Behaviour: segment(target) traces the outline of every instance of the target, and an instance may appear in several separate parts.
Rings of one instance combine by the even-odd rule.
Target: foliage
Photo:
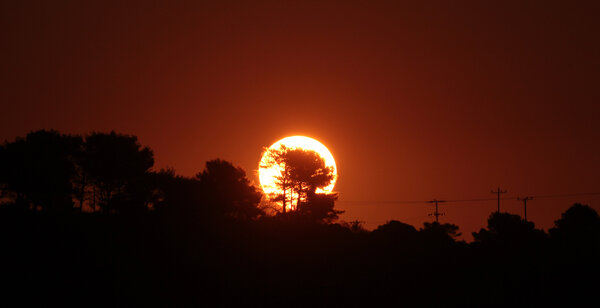
[[[596,211],[589,206],[576,203],[561,215],[561,218],[555,221],[555,227],[550,230],[550,235],[554,238],[570,239],[598,237],[600,234],[600,217]]]
[[[561,218],[555,221],[555,227],[549,230],[550,237],[557,245],[561,247],[559,253],[566,255],[571,258],[576,255],[575,251],[585,252],[584,254],[588,256],[595,256],[600,254],[600,217],[594,209],[586,205],[576,203],[561,215]]]
[[[366,233],[367,231],[364,226],[364,221],[354,220],[352,221],[347,222],[343,221],[339,223],[339,224],[344,227],[355,233]]]
[[[3,185],[3,191],[13,195],[13,201],[17,206],[28,208],[32,207],[54,212],[62,212],[69,211],[72,207],[72,197],[73,191],[71,180],[75,174],[75,165],[71,158],[75,150],[81,142],[80,138],[64,135],[54,131],[41,130],[29,133],[25,138],[19,138],[13,142],[6,142],[0,149],[0,181]]]
[[[247,178],[244,170],[225,160],[211,160],[196,177],[179,176],[171,169],[152,171],[152,151],[141,146],[133,136],[95,133],[85,138],[60,134],[54,131],[38,131],[0,146],[0,187],[15,207],[0,206],[0,240],[6,253],[0,254],[0,264],[4,265],[3,278],[10,282],[3,295],[7,303],[12,295],[26,306],[43,306],[56,303],[86,306],[92,298],[100,306],[119,304],[130,306],[181,306],[206,304],[209,300],[218,300],[225,306],[256,304],[264,306],[298,305],[356,306],[388,304],[418,306],[426,299],[428,305],[458,305],[468,301],[481,307],[492,304],[507,305],[517,302],[539,305],[544,299],[554,304],[560,295],[568,300],[594,295],[595,285],[588,282],[600,274],[600,218],[594,208],[577,203],[563,213],[550,231],[550,239],[532,223],[507,213],[494,213],[489,217],[487,227],[474,234],[474,242],[468,244],[455,239],[460,235],[458,225],[426,223],[419,229],[399,221],[390,221],[369,232],[361,227],[360,222],[334,224],[339,212],[333,208],[337,195],[317,194],[313,186],[293,212],[274,216],[264,215],[259,206],[261,193]],[[89,203],[91,190],[110,197],[103,208],[109,215],[73,211],[73,197]],[[43,303],[28,303],[29,299],[42,299]]]
[[[341,214],[345,211],[335,209],[335,202],[337,199],[337,194],[318,194],[310,191],[305,202],[300,202],[297,211],[300,214],[307,217],[311,220],[326,223],[331,223],[335,221],[339,218],[339,214]]]
[[[373,232],[375,234],[379,233],[384,234],[393,234],[394,237],[404,238],[412,236],[416,234],[417,230],[411,225],[395,220],[391,220],[386,223],[377,227]]]
[[[278,149],[268,149],[266,154],[267,160],[261,168],[270,168],[274,166],[278,166],[280,170],[280,174],[277,178],[276,184],[283,194],[271,197],[274,200],[282,201],[282,209],[285,214],[288,202],[292,209],[297,209],[299,204],[304,201],[308,200],[309,194],[314,194],[317,189],[327,187],[334,178],[333,168],[326,166],[324,158],[314,151],[298,148],[288,148],[283,145]],[[294,199],[296,200],[295,207],[293,206]]]
[[[145,200],[150,192],[146,190],[147,186],[143,182],[154,164],[153,153],[148,147],[142,147],[135,136],[112,133],[93,133],[86,137],[83,149],[83,157],[81,161],[82,170],[90,179],[91,184],[95,186],[96,192],[100,207],[106,212],[117,210],[129,211],[143,209],[147,207]]]
[[[516,247],[532,247],[533,243],[542,245],[545,241],[547,237],[544,231],[536,229],[534,223],[523,219],[518,215],[506,213],[499,213],[495,212],[489,215],[487,229],[482,229],[478,232],[473,232],[474,242],[486,245],[492,245],[498,247],[503,247],[507,246]]]
[[[232,163],[218,159],[206,162],[206,166],[204,170],[196,176],[200,181],[203,193],[207,203],[212,205],[215,211],[220,214],[240,219],[254,219],[265,213],[257,207],[262,197],[262,192],[247,179],[245,172],[242,168],[235,167]]]
[[[441,224],[437,222],[433,222],[431,223],[425,222],[423,226],[424,227],[419,230],[419,234],[422,241],[433,244],[439,246],[447,246],[451,245],[455,242],[455,238],[456,238],[462,234],[458,232],[459,228],[457,225],[445,223]]]

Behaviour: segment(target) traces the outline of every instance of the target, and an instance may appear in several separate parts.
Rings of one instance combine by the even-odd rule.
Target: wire
[[[431,203],[431,200],[421,201],[407,201],[401,200],[395,201],[391,200],[387,201],[370,201],[360,200],[362,201],[356,200],[338,200],[338,202],[345,203],[359,203],[382,204],[420,204],[424,203],[428,204]],[[466,202],[489,201],[496,201],[498,198],[481,198],[477,199],[468,199],[446,200],[439,200],[440,203],[447,203]],[[500,200],[516,199],[516,197],[512,198],[504,198]]]
[[[419,201],[395,200],[381,200],[377,201],[359,200],[338,200],[337,203],[346,203],[369,204],[430,204],[431,200]],[[588,193],[571,193],[565,194],[543,195],[533,195],[530,197],[537,198],[555,198],[575,196],[600,195],[600,192],[590,192]],[[472,202],[493,201],[497,201],[499,198],[476,198],[474,199],[462,199],[440,200],[445,202],[442,203],[449,203]],[[500,200],[517,200],[519,197],[506,197],[504,198],[500,198]]]
[[[531,197],[535,198],[554,198],[565,197],[574,196],[593,195],[600,195],[600,192],[593,192],[591,193],[577,193],[565,194],[547,195],[542,195],[537,196],[535,195]]]
[[[451,202],[468,202],[485,201],[495,201],[498,199],[496,198],[482,198],[480,199],[469,199],[449,200],[445,200],[446,203]]]
[[[428,201],[396,201],[392,200],[388,201],[382,200],[377,201],[359,200],[339,200],[336,202],[341,203],[365,203],[384,204],[410,204],[425,203]]]

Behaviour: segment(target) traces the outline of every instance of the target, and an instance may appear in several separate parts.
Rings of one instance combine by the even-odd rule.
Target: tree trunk
[[[93,185],[93,191],[92,210],[94,213],[96,210],[96,187],[97,186]]]
[[[81,187],[80,198],[80,213],[82,213],[83,206],[85,195],[85,189],[86,183],[85,178],[86,180],[85,173],[82,173]]]
[[[287,213],[286,212],[287,195],[286,192],[287,194],[287,189],[284,188],[283,193],[283,214]]]

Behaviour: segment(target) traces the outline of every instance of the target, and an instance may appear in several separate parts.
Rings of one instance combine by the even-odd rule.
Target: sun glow
[[[279,149],[282,145],[290,149],[296,149],[298,148],[306,150],[314,151],[320,155],[325,161],[325,166],[334,168],[333,169],[334,178],[329,185],[321,189],[317,189],[316,193],[331,193],[338,177],[336,164],[333,156],[327,148],[317,140],[303,136],[292,136],[281,139],[269,147],[269,149]],[[268,159],[267,155],[268,151],[264,152],[258,169],[260,183],[264,192],[267,196],[271,196],[275,194],[282,194],[283,192],[276,184],[276,177],[281,174],[281,168],[277,165],[271,166],[267,168],[263,167],[266,163]]]

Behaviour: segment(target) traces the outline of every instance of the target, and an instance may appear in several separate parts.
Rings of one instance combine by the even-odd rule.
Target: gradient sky
[[[573,1],[421,1],[417,4],[403,4],[398,1],[308,1],[292,4],[287,1],[212,1],[207,3],[167,1],[20,1],[3,1],[0,5],[0,55],[2,59],[0,97],[0,140],[11,140],[34,129],[53,128],[69,134],[114,130],[139,136],[141,142],[154,150],[157,167],[173,166],[180,174],[192,176],[203,168],[204,161],[220,157],[243,167],[254,181],[262,149],[285,136],[302,134],[319,140],[329,148],[336,159],[340,176],[336,189],[340,194],[339,208],[347,210],[342,219],[365,221],[369,229],[394,218],[420,227],[432,208],[426,205],[381,203],[376,201],[489,198],[497,185],[508,190],[507,197],[600,191],[600,39],[600,5]],[[586,203],[600,211],[600,195],[531,200],[527,217],[546,229],[575,201]],[[465,234],[484,226],[488,214],[496,209],[495,201],[447,204],[441,222],[457,223]],[[506,200],[503,209],[522,214],[521,202]]]

